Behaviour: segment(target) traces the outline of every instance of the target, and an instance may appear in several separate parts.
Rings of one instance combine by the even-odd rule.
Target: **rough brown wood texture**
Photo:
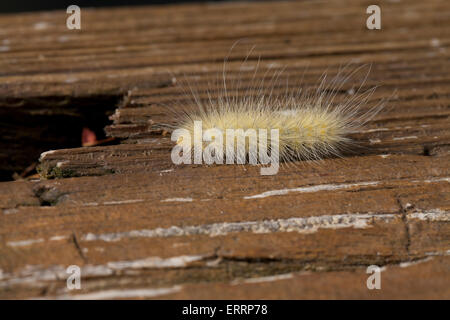
[[[450,120],[450,3],[446,0],[382,2],[382,31],[370,31],[365,28],[367,1],[351,1],[232,3],[82,10],[82,31],[66,30],[64,11],[0,16],[0,106],[2,138],[0,156],[4,176],[25,167],[29,158],[51,148],[59,149],[40,155],[40,179],[0,183],[0,298],[171,298],[196,299],[405,298],[450,299]],[[246,39],[230,53],[227,73],[236,77],[251,45],[255,47],[248,60],[248,68],[258,66],[256,77],[260,80],[269,67],[313,87],[325,69],[332,75],[342,65],[352,61],[357,65],[373,65],[365,87],[381,85],[371,100],[391,97],[384,110],[353,137],[363,148],[342,158],[283,166],[276,176],[260,176],[258,166],[174,166],[169,158],[172,145],[162,125],[173,122],[166,109],[192,103],[191,95],[177,86],[184,77],[193,83],[201,96],[222,69],[224,58],[238,39]],[[118,138],[119,145],[60,149],[73,146],[82,125],[110,115],[112,122],[106,128],[107,135]],[[374,264],[382,267],[382,290],[368,290],[366,268]],[[66,287],[67,266],[81,266],[82,290],[69,291]],[[337,98],[344,99],[354,84],[349,82]],[[242,87],[248,85],[250,71],[242,73]]]

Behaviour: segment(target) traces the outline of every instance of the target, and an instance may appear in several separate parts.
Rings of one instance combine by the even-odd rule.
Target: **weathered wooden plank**
[[[198,282],[198,270],[194,258],[182,257],[177,260],[143,260],[131,262],[124,261],[106,266],[91,267],[83,269],[87,276],[82,290],[77,292],[69,292],[64,287],[66,281],[58,281],[57,276],[64,277],[65,269],[56,267],[46,272],[39,268],[24,270],[13,279],[6,273],[5,283],[10,283],[15,290],[6,291],[4,296],[9,298],[38,297],[54,298],[65,299],[94,299],[131,298],[196,299],[209,299],[213,297],[221,299],[365,299],[394,299],[400,297],[407,299],[441,299],[449,296],[448,257],[427,256],[426,258],[384,267],[381,273],[381,290],[368,290],[366,284],[368,275],[364,267],[348,270],[322,272],[308,269],[299,272],[294,268],[278,269],[278,265],[272,265],[272,273],[267,276],[263,274],[254,275],[260,264],[246,261],[224,263],[217,260],[211,260],[205,274],[210,279],[216,279],[214,282]],[[184,264],[191,266],[180,272],[179,267],[165,268],[157,267],[166,264]],[[148,266],[137,273],[138,267]],[[178,283],[177,285],[167,285],[167,282]],[[34,283],[31,288],[26,281]]]
[[[386,183],[387,185],[405,182],[414,180],[423,181],[448,178],[449,169],[448,162],[448,156],[438,157],[414,156],[390,156],[355,157],[351,158],[323,160],[320,164],[298,162],[281,167],[278,175],[268,177],[260,176],[260,166],[236,166],[226,165],[206,167],[199,165],[184,165],[176,166],[173,171],[163,172],[135,173],[137,174],[97,177],[85,177],[81,179],[67,179],[62,183],[58,181],[42,181],[36,186],[42,198],[57,204],[65,204],[80,205],[91,202],[118,201],[130,199],[163,200],[164,196],[180,198],[206,199],[218,196],[225,196],[229,199],[236,197],[242,199],[246,196],[254,196],[270,190],[280,190],[326,184],[346,184],[367,182],[382,185]],[[100,194],[94,191],[100,187]],[[195,180],[195,190],[191,187]]]
[[[14,165],[28,153],[38,156],[41,125],[27,131],[26,120],[39,114],[44,124],[56,117],[68,129],[65,120],[79,118],[92,111],[113,114],[106,133],[121,140],[119,145],[55,150],[41,155],[41,177],[61,179],[0,183],[0,298],[122,298],[126,295],[144,298],[404,298],[449,298],[449,264],[447,256],[450,248],[449,129],[449,4],[442,0],[383,3],[383,30],[365,30],[366,3],[357,0],[320,2],[293,2],[233,3],[83,10],[82,31],[67,31],[64,11],[0,16],[0,112],[2,116],[2,163]],[[286,77],[302,86],[317,87],[317,80],[325,70],[331,76],[352,59],[356,65],[373,65],[364,89],[381,84],[369,103],[390,97],[385,107],[367,126],[352,136],[361,146],[354,154],[345,154],[343,159],[327,159],[319,163],[297,162],[282,167],[276,176],[261,176],[257,166],[174,166],[170,160],[171,142],[164,126],[175,122],[170,113],[193,104],[192,95],[182,82],[191,83],[201,99],[215,98],[222,88],[216,81],[228,53],[227,74],[230,82],[241,79],[239,91],[230,86],[230,94],[259,94],[247,89],[265,77],[266,70],[285,70],[273,93],[284,94]],[[382,291],[367,290],[365,268],[372,263],[387,268],[382,273]],[[82,291],[68,292],[66,286],[66,267],[74,263],[82,268]],[[337,94],[336,102],[348,99],[360,78],[351,79]],[[63,130],[41,140],[59,143],[54,148],[64,146]],[[253,44],[256,48],[250,53],[243,72],[239,69]],[[79,140],[79,131],[70,139]],[[230,53],[232,44],[242,39]]]
[[[214,284],[190,285],[174,289],[161,297],[165,299],[173,298],[178,299],[207,299],[212,296],[222,299],[348,299],[395,299],[401,296],[406,299],[437,299],[448,298],[450,294],[449,288],[450,280],[448,275],[449,261],[448,257],[419,261],[416,264],[402,264],[392,267],[387,267],[381,274],[381,290],[368,290],[366,284],[368,276],[363,269],[352,272],[345,271],[324,273],[301,273],[285,274],[280,276],[243,279],[239,282]],[[341,290],[344,286],[348,290]]]
[[[374,161],[361,161],[359,168],[341,161],[339,169],[334,166],[318,167],[306,174],[293,168],[283,169],[278,179],[260,179],[256,170],[243,171],[238,175],[222,170],[206,170],[194,193],[187,188],[193,173],[201,168],[188,168],[177,173],[170,172],[141,175],[122,175],[116,186],[114,176],[78,178],[35,183],[35,190],[42,201],[57,205],[53,207],[19,208],[12,214],[2,216],[0,236],[5,250],[36,252],[32,261],[48,268],[54,267],[44,255],[37,255],[48,243],[64,245],[75,241],[87,265],[100,265],[113,261],[134,261],[153,257],[157,259],[175,259],[180,256],[201,257],[194,261],[205,263],[218,258],[226,260],[269,260],[280,261],[277,269],[314,267],[340,268],[357,264],[386,264],[444,254],[450,245],[448,222],[449,199],[448,166],[436,157],[422,157],[391,156],[386,158],[378,157],[377,173],[392,177],[395,171],[395,180],[388,180],[380,175],[378,180],[365,181],[373,175]],[[341,173],[345,168],[348,173],[341,176],[323,174],[325,169]],[[19,259],[12,264],[19,270],[26,267]],[[127,183],[127,189],[121,188],[118,183]],[[259,271],[271,273],[260,266]],[[409,160],[412,164],[403,166]]]

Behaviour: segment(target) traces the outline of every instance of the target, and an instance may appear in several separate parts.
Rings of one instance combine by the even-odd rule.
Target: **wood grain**
[[[0,108],[2,133],[0,163],[5,176],[39,159],[40,179],[0,182],[0,298],[124,298],[219,299],[403,298],[450,299],[450,266],[450,120],[450,4],[446,0],[382,2],[382,30],[372,31],[365,28],[367,2],[358,0],[320,1],[243,2],[93,9],[82,8],[82,30],[66,30],[65,11],[0,15]],[[201,99],[216,98],[222,87],[216,82],[228,54],[227,77],[242,80],[234,95],[260,94],[247,88],[267,77],[266,72],[285,70],[273,93],[284,94],[284,80],[314,89],[325,70],[331,77],[346,63],[372,68],[363,88],[378,87],[369,104],[388,98],[385,108],[362,129],[351,136],[361,146],[340,159],[327,159],[318,163],[302,162],[283,164],[276,176],[260,176],[260,168],[248,165],[232,166],[174,165],[169,158],[172,145],[166,125],[175,123],[172,113],[193,104],[192,95],[184,83],[191,83]],[[79,129],[85,119],[109,118],[106,134],[117,139],[117,146],[75,147]],[[82,290],[70,291],[66,288],[67,266],[78,265],[82,271]],[[366,268],[374,264],[382,267],[382,290],[368,290]],[[337,101],[347,99],[360,78],[348,81],[337,94]],[[248,54],[245,72],[240,69]],[[59,127],[43,129],[55,122]]]

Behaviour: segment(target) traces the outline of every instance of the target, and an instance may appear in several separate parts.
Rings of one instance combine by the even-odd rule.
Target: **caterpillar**
[[[282,94],[274,94],[275,89],[283,86],[279,79],[283,71],[274,71],[267,85],[267,72],[261,80],[255,81],[259,62],[255,69],[249,85],[243,86],[241,71],[230,87],[227,77],[225,60],[221,84],[222,88],[214,97],[209,90],[206,99],[199,98],[198,93],[191,89],[196,108],[183,111],[174,127],[184,134],[173,135],[172,139],[179,148],[175,153],[181,150],[185,153],[193,149],[200,152],[194,153],[194,159],[205,160],[209,164],[226,158],[226,163],[234,163],[227,159],[237,155],[237,163],[245,163],[245,158],[251,164],[267,164],[267,159],[263,162],[259,151],[263,150],[276,155],[283,164],[297,160],[320,160],[326,157],[341,157],[344,150],[351,150],[355,143],[349,135],[359,130],[382,109],[384,104],[382,100],[373,106],[367,105],[376,88],[362,89],[369,74],[370,67],[360,85],[345,92],[346,97],[342,98],[342,88],[353,76],[367,66],[362,66],[352,69],[349,65],[342,67],[328,83],[326,73],[321,76],[316,88],[305,88],[301,85],[292,91],[286,83],[286,91]],[[186,138],[186,136],[195,137],[200,124],[201,137],[205,138],[204,133],[209,133],[204,141],[211,143],[207,146],[202,145],[199,150],[195,143],[198,139]],[[251,131],[257,135],[262,130],[267,133],[275,130],[279,133],[275,136],[267,134],[252,141]],[[234,135],[225,134],[230,130],[234,131]],[[244,142],[238,151],[239,142]],[[232,143],[230,149],[227,143]],[[335,98],[340,94],[340,99]],[[201,153],[207,151],[207,155]]]

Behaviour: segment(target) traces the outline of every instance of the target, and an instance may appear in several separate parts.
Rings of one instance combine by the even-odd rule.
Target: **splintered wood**
[[[367,30],[366,1],[350,1],[230,3],[103,9],[82,9],[81,30],[67,30],[65,11],[0,16],[0,103],[2,141],[1,166],[15,168],[10,160],[19,149],[44,151],[26,144],[38,142],[39,130],[8,124],[8,118],[32,120],[60,113],[69,118],[74,110],[105,110],[105,100],[114,111],[105,130],[121,144],[116,145],[60,149],[43,153],[38,161],[41,179],[0,183],[0,298],[168,298],[172,299],[423,298],[450,298],[450,23],[450,2],[444,0],[388,2],[382,4],[382,30]],[[228,54],[227,72],[231,77],[242,76],[242,87],[248,86],[253,74],[261,81],[268,70],[284,70],[283,75],[314,87],[323,71],[333,74],[344,64],[372,65],[365,87],[380,86],[370,100],[390,98],[383,110],[353,137],[362,147],[340,159],[327,159],[318,163],[298,162],[282,167],[276,176],[261,176],[258,167],[247,165],[174,165],[169,157],[173,143],[163,125],[174,122],[167,110],[192,103],[191,93],[178,85],[186,80],[205,98],[208,89],[214,95],[222,88],[214,82]],[[368,290],[366,268],[372,264],[381,267],[382,290]],[[71,264],[81,268],[81,290],[69,290],[66,281]],[[352,94],[352,82],[338,93],[339,97]],[[242,62],[248,54],[247,70],[241,71]],[[229,50],[238,39],[243,43]]]

